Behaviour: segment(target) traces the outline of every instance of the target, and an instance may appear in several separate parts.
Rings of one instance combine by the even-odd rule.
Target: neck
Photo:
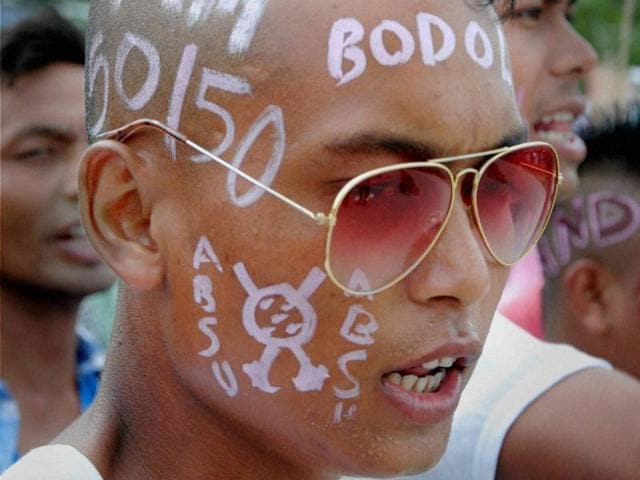
[[[144,308],[136,312],[128,312],[128,318],[117,319],[105,370],[102,377],[101,392],[89,416],[82,417],[80,430],[93,431],[93,443],[88,446],[84,438],[85,451],[105,478],[119,479],[188,478],[195,480],[232,477],[239,480],[261,478],[296,479],[324,479],[336,477],[319,476],[290,463],[265,445],[258,432],[253,432],[240,420],[232,418],[210,399],[199,398],[186,385],[167,354],[161,331],[155,331],[155,340],[151,341],[143,320],[152,311]],[[175,457],[178,444],[181,451],[179,462]],[[69,438],[71,444],[79,443],[77,439]],[[131,325],[142,325],[139,330]]]
[[[3,278],[0,290],[0,311],[2,320],[1,351],[2,378],[14,389],[50,391],[67,388],[74,374],[76,340],[74,330],[77,312],[82,297],[68,295],[64,293],[16,283]]]

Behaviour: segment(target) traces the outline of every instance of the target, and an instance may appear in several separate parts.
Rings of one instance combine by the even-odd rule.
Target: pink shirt
[[[518,263],[513,266],[498,307],[498,311],[515,323],[539,338],[543,338],[542,315],[542,291],[544,280],[540,258],[537,249],[534,249]]]

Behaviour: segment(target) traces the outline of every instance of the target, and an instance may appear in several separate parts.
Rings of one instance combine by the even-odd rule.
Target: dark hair
[[[611,109],[598,115],[596,120],[581,133],[587,145],[587,158],[580,166],[578,171],[580,175],[588,175],[594,173],[613,173],[617,172],[623,175],[634,175],[640,177],[640,162],[638,158],[640,150],[640,101],[636,101],[626,106],[616,106]]]
[[[19,23],[1,33],[1,52],[2,84],[12,86],[20,75],[38,70],[56,63],[69,63],[84,65],[85,59],[85,49],[84,34],[73,24],[65,19],[52,8],[47,8]]]

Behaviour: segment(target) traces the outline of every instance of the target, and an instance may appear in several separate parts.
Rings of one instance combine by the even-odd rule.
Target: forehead
[[[84,67],[80,65],[61,63],[57,63],[36,71],[20,75],[12,86],[2,86],[2,96],[1,123],[3,131],[3,140],[15,130],[33,123],[46,124],[54,124],[62,128],[73,128],[84,132]]]
[[[103,32],[98,24],[92,32],[88,86],[90,101],[95,103],[90,121],[94,133],[145,116],[163,121],[205,144],[212,144],[212,135],[203,134],[201,126],[210,125],[218,144],[217,153],[221,154],[237,140],[228,134],[246,132],[264,112],[278,110],[289,143],[304,137],[311,129],[337,135],[365,129],[450,139],[448,148],[471,149],[490,145],[518,122],[514,107],[503,39],[493,10],[469,6],[472,2],[404,1],[401,9],[397,3],[382,0],[341,2],[332,6],[324,2],[247,1],[221,2],[219,6],[197,10],[179,1],[164,2],[157,26],[122,13],[126,3],[119,6],[120,20]]]

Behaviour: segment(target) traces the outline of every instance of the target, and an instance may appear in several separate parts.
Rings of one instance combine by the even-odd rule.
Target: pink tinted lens
[[[492,162],[484,172],[479,182],[477,190],[477,207],[478,219],[488,243],[495,256],[504,263],[511,264],[517,261],[533,246],[544,228],[552,207],[556,189],[557,165],[554,151],[550,147],[542,145],[523,148],[509,153]]]
[[[329,258],[330,267],[339,283],[356,291],[372,291],[387,285],[403,274],[423,256],[441,230],[451,203],[451,180],[447,171],[436,166],[411,169],[401,169],[385,173],[366,179],[351,189],[340,206],[331,239]]]

